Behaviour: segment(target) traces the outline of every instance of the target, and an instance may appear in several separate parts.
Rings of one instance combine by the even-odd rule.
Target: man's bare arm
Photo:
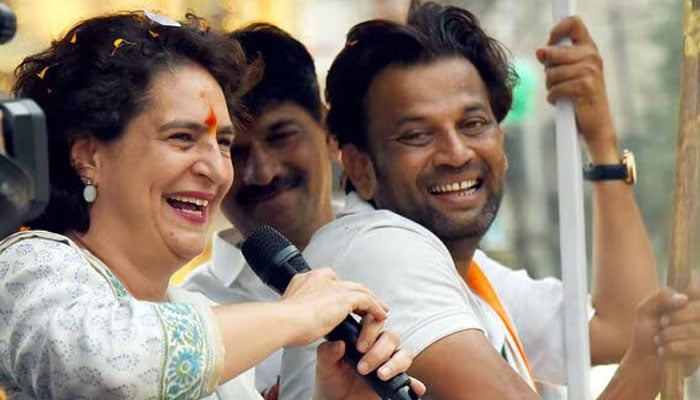
[[[634,311],[638,303],[658,287],[653,251],[630,185],[620,180],[592,183],[593,233],[593,279],[592,296],[596,313],[590,324],[592,362],[597,363],[618,362],[628,346],[634,324]],[[538,49],[536,55],[546,70],[548,100],[553,101],[559,98],[569,98],[574,102],[577,124],[590,162],[594,164],[620,164],[620,151],[606,92],[602,57],[580,17],[568,17],[553,28],[547,46]],[[569,36],[572,40],[572,46],[556,46],[560,39]]]
[[[416,356],[409,373],[424,382],[428,389],[428,393],[433,399],[448,400],[489,399],[538,399],[537,395],[521,377],[505,361],[494,349],[481,331],[475,330],[464,330],[443,338],[432,344]]]

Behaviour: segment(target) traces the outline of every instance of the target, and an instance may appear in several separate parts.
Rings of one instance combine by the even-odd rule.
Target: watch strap
[[[590,181],[611,180],[625,180],[628,176],[628,170],[626,165],[624,164],[599,165],[587,164],[584,168],[583,174],[585,179]]]

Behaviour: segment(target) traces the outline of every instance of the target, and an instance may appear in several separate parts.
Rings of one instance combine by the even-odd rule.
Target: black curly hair
[[[322,123],[323,115],[323,108],[317,76],[313,59],[304,45],[289,34],[276,26],[268,23],[254,23],[231,32],[228,36],[238,41],[242,47],[249,61],[261,64],[263,70],[260,79],[250,91],[243,97],[243,103],[253,116],[259,115],[268,106],[285,102],[292,102],[306,110],[317,122]]]

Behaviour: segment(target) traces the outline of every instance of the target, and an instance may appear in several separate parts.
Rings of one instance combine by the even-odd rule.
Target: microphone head
[[[250,234],[242,243],[241,250],[245,258],[249,265],[265,284],[269,282],[277,266],[275,259],[280,251],[293,245],[290,241],[275,229],[267,225],[261,225]]]

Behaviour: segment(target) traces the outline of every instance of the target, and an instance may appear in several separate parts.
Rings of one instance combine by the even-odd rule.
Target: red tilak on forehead
[[[209,133],[213,133],[212,134],[216,132],[217,122],[217,118],[215,113],[214,112],[213,107],[210,106],[209,112],[207,118],[206,118],[204,123],[209,129]]]

